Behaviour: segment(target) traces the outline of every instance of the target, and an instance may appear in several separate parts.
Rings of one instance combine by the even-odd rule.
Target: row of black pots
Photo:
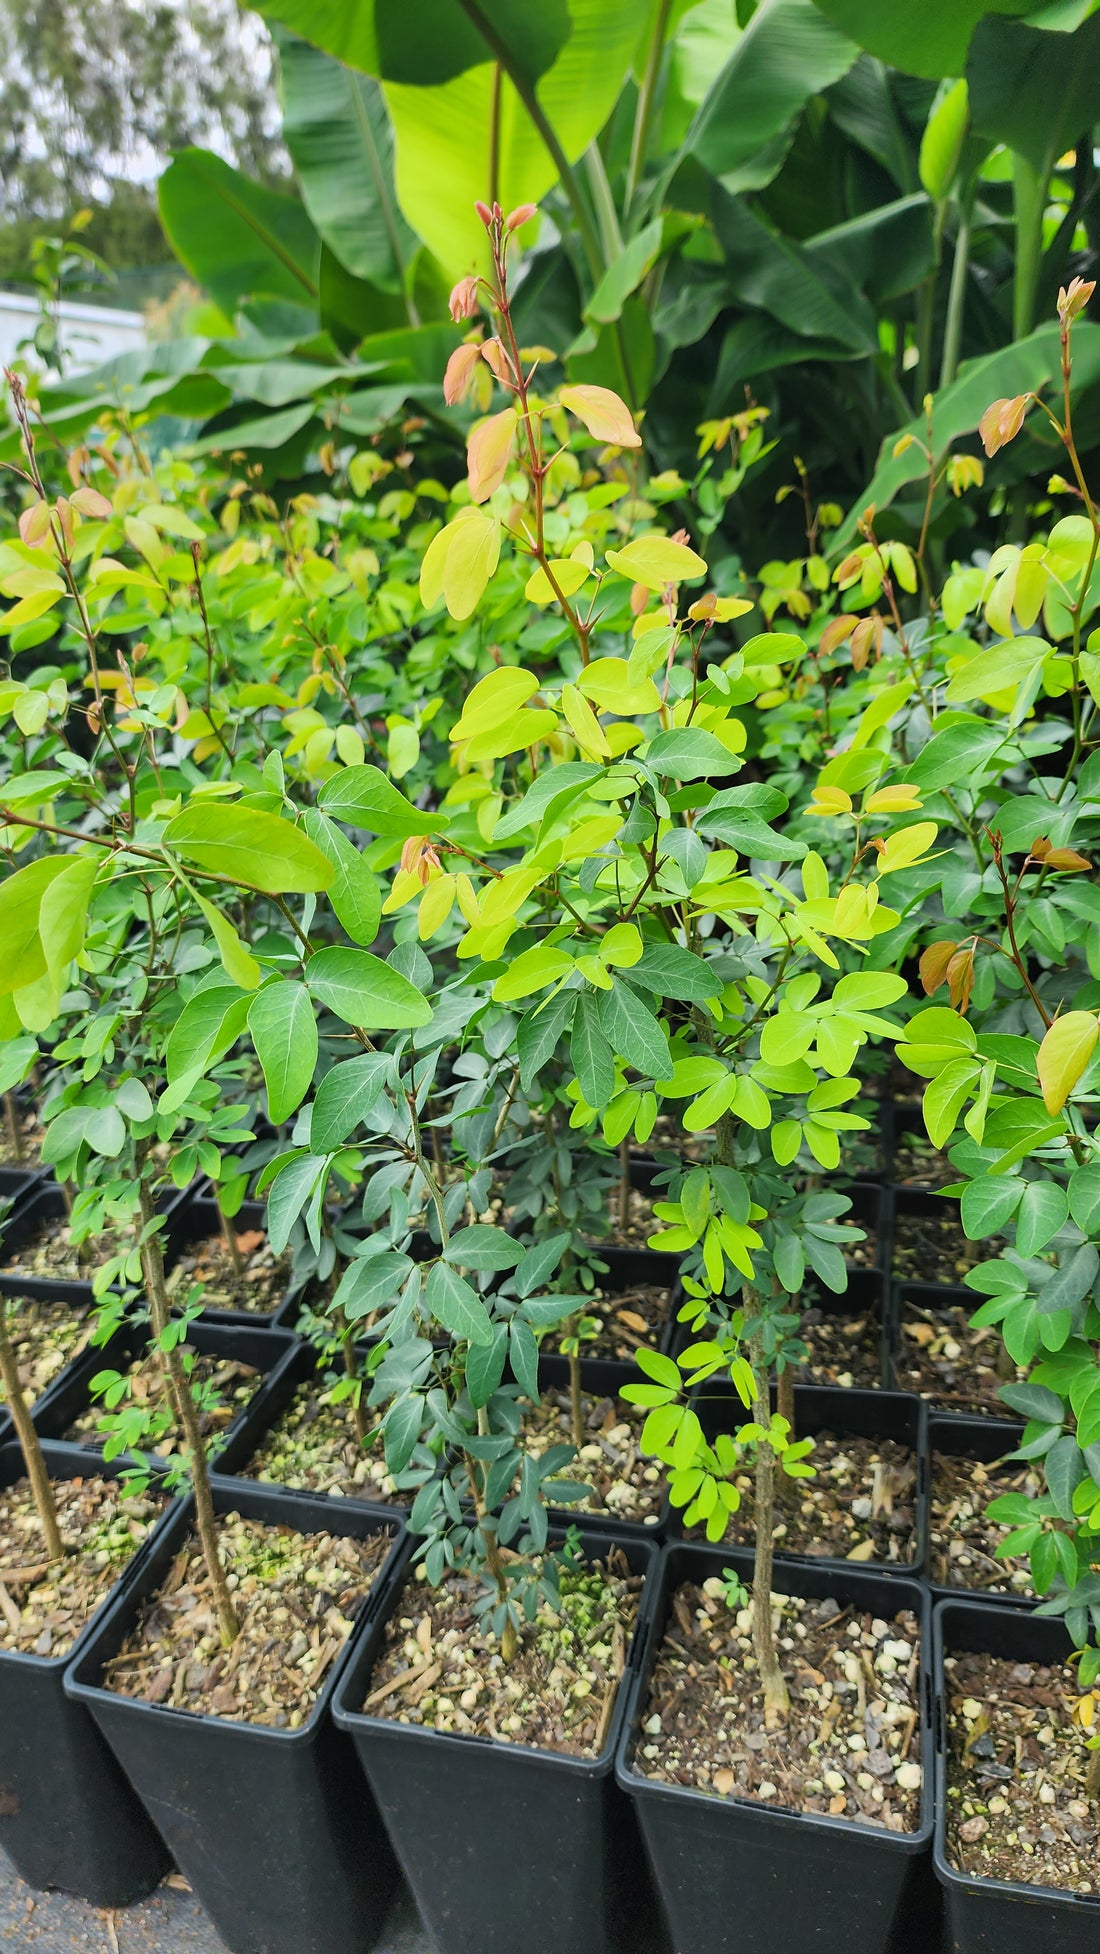
[[[980,1388],[969,1389],[964,1376],[958,1384],[928,1384],[914,1391],[910,1382],[905,1325],[913,1314],[935,1325],[938,1318],[945,1336],[966,1325],[982,1299],[975,1291],[961,1285],[912,1282],[886,1282],[875,1272],[856,1268],[849,1273],[848,1288],[839,1294],[825,1289],[809,1278],[799,1298],[793,1300],[795,1310],[835,1320],[842,1331],[846,1323],[864,1319],[872,1323],[875,1347],[874,1361],[843,1388],[882,1389],[921,1397],[935,1414],[943,1416],[1005,1418],[995,1370],[990,1366],[988,1381]],[[673,1356],[696,1339],[689,1325],[680,1323],[670,1349]],[[814,1383],[827,1381],[814,1374],[813,1360],[805,1367]],[[1005,1382],[1016,1376],[1014,1368],[1006,1374]]]
[[[908,1393],[802,1385],[795,1389],[795,1430],[800,1437],[815,1437],[820,1433],[898,1443],[913,1457],[916,1471],[915,1524],[910,1558],[904,1562],[876,1561],[869,1564],[914,1578],[929,1578],[935,1594],[951,1595],[961,1590],[934,1578],[928,1562],[933,1459],[942,1455],[994,1462],[1014,1450],[1023,1430],[1017,1423],[930,1415],[923,1401]],[[211,1324],[200,1319],[189,1330],[188,1343],[197,1352],[250,1366],[260,1375],[257,1390],[210,1446],[221,1474],[246,1475],[267,1434],[280,1422],[303,1383],[324,1384],[326,1363],[313,1346],[287,1332]],[[42,1438],[65,1440],[74,1422],[93,1402],[91,1380],[104,1368],[121,1368],[143,1348],[143,1330],[125,1326],[103,1350],[88,1350],[73,1362],[35,1406],[34,1421]],[[636,1420],[639,1414],[619,1394],[639,1376],[633,1366],[600,1359],[581,1359],[581,1388],[586,1397],[616,1401],[624,1418]],[[708,1438],[744,1423],[744,1408],[730,1387],[711,1383],[693,1400]],[[608,1513],[586,1515],[598,1524],[613,1524],[627,1536],[684,1538],[683,1518],[665,1499],[646,1522]],[[540,1391],[564,1393],[570,1380],[567,1360],[544,1353],[540,1359]],[[337,1502],[375,1503],[378,1497],[348,1489]],[[264,1479],[256,1481],[280,1495],[297,1491]],[[828,1559],[824,1556],[792,1556],[778,1543],[784,1558]],[[562,1508],[557,1516],[565,1521],[574,1514]],[[583,1467],[569,1473],[583,1478]]]
[[[676,1587],[733,1566],[748,1579],[750,1552],[623,1539],[616,1529],[584,1528],[584,1552],[595,1559],[617,1544],[647,1580],[615,1712],[600,1757],[589,1761],[392,1723],[362,1711],[381,1634],[417,1552],[391,1513],[273,1497],[263,1489],[215,1479],[215,1506],[266,1521],[360,1537],[386,1527],[396,1545],[306,1724],[296,1731],[268,1729],[121,1698],[102,1687],[103,1668],[166,1573],[193,1521],[190,1502],[176,1502],[65,1660],[0,1654],[0,1841],[32,1884],[59,1884],[105,1905],[121,1905],[154,1883],[171,1852],[234,1954],[368,1954],[393,1893],[395,1853],[441,1954],[632,1954],[671,1948],[678,1954],[849,1954],[934,1954],[941,1945],[938,1894],[946,1894],[950,1945],[961,1954],[1043,1954],[1095,1954],[1100,1917],[1098,1901],[964,1877],[947,1866],[943,1826],[946,1764],[942,1713],[944,1650],[976,1648],[1022,1660],[1060,1661],[1068,1651],[1062,1628],[1022,1611],[950,1601],[935,1610],[920,1584],[854,1569],[786,1564],[775,1582],[784,1591],[887,1615],[905,1607],[920,1619],[925,1680],[919,1724],[925,1777],[918,1830],[905,1835],[842,1819],[809,1816],[648,1780],[632,1768],[649,1682]],[[60,1478],[84,1470],[84,1456],[51,1446],[49,1468]],[[20,1472],[16,1450],[0,1453],[0,1483]],[[653,1907],[647,1862],[663,1905]]]
[[[795,1391],[795,1429],[802,1438],[827,1432],[836,1437],[895,1441],[913,1456],[916,1479],[911,1557],[901,1562],[876,1558],[865,1564],[875,1570],[927,1583],[934,1598],[962,1597],[1025,1606],[1031,1598],[1007,1587],[992,1593],[939,1578],[931,1556],[931,1509],[934,1463],[940,1457],[972,1459],[988,1466],[1015,1451],[1024,1429],[1015,1422],[931,1416],[922,1400],[909,1394],[799,1385]],[[224,1476],[246,1475],[266,1434],[278,1424],[300,1386],[312,1380],[323,1384],[326,1363],[310,1345],[300,1341],[285,1360],[274,1367],[244,1415],[229,1429],[219,1459],[219,1470]],[[684,1527],[682,1510],[673,1509],[666,1496],[649,1522],[625,1518],[620,1514],[584,1512],[587,1524],[612,1525],[625,1537],[664,1540],[700,1537]],[[747,1414],[731,1387],[708,1385],[693,1401],[708,1440],[743,1423]],[[581,1385],[586,1396],[614,1399],[636,1375],[632,1366],[593,1360],[581,1360]],[[543,1355],[540,1361],[540,1390],[565,1390],[569,1368],[562,1358]],[[804,1560],[816,1565],[846,1566],[852,1563],[825,1555],[793,1554],[779,1540],[775,1549],[781,1561]],[[378,1503],[353,1490],[342,1494],[337,1502]],[[578,1516],[574,1510],[561,1508],[554,1515],[563,1524]],[[261,1482],[280,1497],[284,1489],[266,1478]],[[569,1477],[584,1479],[584,1468],[570,1467]],[[623,1416],[638,1416],[631,1406],[621,1402]]]
[[[216,1200],[211,1193],[202,1191],[209,1183],[197,1183],[182,1192],[163,1197],[162,1210],[166,1218],[164,1249],[169,1274],[187,1248],[221,1234],[221,1221]],[[65,1220],[68,1212],[61,1191],[51,1180],[35,1184],[14,1209],[2,1232],[4,1259],[24,1248],[42,1226]],[[91,1279],[72,1281],[24,1273],[18,1264],[9,1262],[0,1269],[0,1294],[88,1304],[93,1296]],[[266,1311],[209,1308],[203,1311],[206,1322],[268,1328],[291,1326],[300,1308],[303,1284],[290,1284]],[[231,1223],[238,1234],[246,1230],[266,1231],[266,1203],[246,1201]]]

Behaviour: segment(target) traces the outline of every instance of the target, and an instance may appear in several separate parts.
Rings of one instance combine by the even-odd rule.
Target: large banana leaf
[[[729,192],[757,188],[769,182],[782,164],[798,117],[808,100],[846,74],[858,57],[859,48],[821,13],[811,0],[763,0],[705,100],[687,136],[685,147]]]
[[[768,312],[791,331],[807,339],[832,341],[854,353],[873,354],[878,348],[876,317],[867,299],[849,277],[842,261],[827,252],[815,258],[807,248],[769,229],[744,201],[715,191],[714,227],[727,256],[731,294],[740,305]]]
[[[306,209],[328,246],[350,273],[391,293],[404,293],[418,241],[398,206],[393,175],[393,133],[379,82],[353,70],[285,30],[277,35],[282,83],[284,138],[297,172]]]
[[[489,62],[433,90],[389,83],[384,88],[397,135],[397,189],[407,217],[450,272],[457,275],[477,263],[484,254],[484,235],[472,207],[476,199],[496,196],[505,208],[540,200],[558,179],[559,168],[512,81]],[[639,11],[635,0],[571,0],[572,33],[556,60],[535,86],[537,105],[569,164],[575,163],[609,118],[628,74],[639,35]]]
[[[454,277],[484,261],[485,238],[473,208],[475,201],[498,199],[506,208],[540,200],[559,178],[562,159],[573,165],[608,120],[628,75],[646,16],[635,0],[557,0],[406,0],[403,7],[372,0],[314,6],[303,0],[262,0],[261,11],[308,41],[382,81],[396,139],[396,185],[404,217]]]
[[[835,25],[874,56],[914,75],[933,77],[957,76],[963,72],[971,36],[980,19],[987,14],[1022,16],[1034,11],[1039,0],[815,0],[816,5]]]
[[[971,119],[975,132],[1026,157],[1044,183],[1057,159],[1100,119],[1100,14],[1094,14],[1071,34],[1036,28],[1019,21],[990,18],[981,21],[972,40],[967,67]]]
[[[160,212],[166,234],[178,258],[223,309],[231,313],[242,299],[258,294],[300,303],[316,305],[320,242],[309,215],[300,201],[252,182],[212,152],[192,147],[177,154],[159,182]]]
[[[490,54],[530,82],[548,71],[570,36],[570,8],[563,0],[447,0],[258,0],[259,11],[353,68],[384,80],[433,88],[485,62]]]

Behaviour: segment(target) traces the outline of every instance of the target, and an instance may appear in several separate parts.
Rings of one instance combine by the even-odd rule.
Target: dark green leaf
[[[377,936],[381,909],[381,896],[376,876],[351,841],[336,824],[317,809],[307,809],[302,820],[309,837],[332,865],[335,874],[326,894],[337,917],[352,942],[367,948]]]
[[[316,1153],[329,1153],[340,1147],[377,1102],[392,1066],[389,1059],[378,1053],[367,1053],[334,1065],[325,1075],[317,1092],[311,1114],[310,1145]]]
[[[444,1262],[437,1262],[430,1271],[426,1286],[426,1303],[433,1317],[453,1336],[478,1344],[492,1344],[495,1329],[484,1304],[470,1285]]]
[[[476,1223],[462,1229],[452,1236],[444,1252],[444,1259],[453,1266],[470,1268],[480,1271],[496,1271],[514,1267],[521,1259],[524,1252],[522,1246],[502,1229],[488,1224]]]
[[[312,1082],[318,1054],[318,1040],[313,1003],[304,986],[295,981],[281,979],[257,991],[248,1007],[248,1027],[263,1070],[267,1089],[269,1117],[274,1125],[280,1125],[299,1107]]]
[[[262,294],[308,304],[316,301],[319,240],[307,212],[298,199],[255,183],[210,151],[193,148],[178,151],[159,181],[160,215],[174,253],[222,308],[232,313],[243,298]]]
[[[584,1098],[591,1107],[602,1109],[613,1094],[615,1082],[614,1056],[602,1029],[595,999],[586,992],[579,996],[570,1041],[570,1059]]]
[[[615,1055],[642,1074],[659,1080],[669,1078],[674,1068],[667,1035],[662,1024],[625,981],[616,976],[611,990],[599,993],[599,1016],[603,1031]]]

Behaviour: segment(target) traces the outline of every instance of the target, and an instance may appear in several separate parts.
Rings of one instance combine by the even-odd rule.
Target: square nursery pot
[[[683,1543],[667,1546],[655,1573],[645,1641],[624,1714],[616,1765],[617,1780],[635,1806],[660,1897],[669,1922],[675,1954],[852,1954],[939,1954],[939,1905],[930,1864],[932,1828],[932,1744],[928,1658],[930,1605],[924,1585],[897,1575],[791,1561],[776,1564],[775,1591],[836,1601],[889,1617],[905,1606],[920,1619],[922,1640],[921,1755],[924,1773],[919,1829],[900,1835],[848,1818],[811,1815],[650,1779],[632,1769],[652,1668],[658,1656],[674,1593],[685,1580],[700,1584],[733,1565],[748,1585],[753,1567],[751,1551]]]
[[[68,1698],[63,1681],[68,1666],[88,1646],[105,1611],[134,1585],[153,1543],[153,1536],[139,1548],[116,1586],[68,1653],[55,1659],[0,1649],[0,1841],[22,1879],[36,1888],[57,1887],[104,1909],[124,1906],[152,1890],[169,1866],[169,1854],[84,1705]],[[89,1472],[88,1455],[74,1447],[46,1444],[43,1449],[51,1479],[81,1478]],[[25,1468],[18,1444],[0,1447],[0,1485],[8,1487],[24,1475]],[[122,1471],[123,1461],[95,1468],[108,1479]]]
[[[262,1424],[261,1398],[266,1386],[283,1375],[298,1351],[297,1340],[287,1331],[214,1324],[201,1319],[189,1326],[186,1343],[191,1350],[224,1362],[240,1362],[260,1373],[252,1398],[236,1412],[220,1434],[211,1434],[207,1441],[211,1460],[220,1460],[231,1446],[251,1447]],[[102,1450],[97,1435],[70,1435],[72,1423],[94,1405],[90,1383],[106,1367],[124,1372],[148,1345],[147,1332],[141,1325],[124,1325],[104,1347],[86,1350],[72,1362],[39,1401],[34,1412],[36,1427],[45,1436],[78,1444],[86,1453]]]
[[[66,1280],[50,1275],[25,1274],[17,1267],[5,1266],[9,1256],[23,1248],[43,1225],[59,1221],[67,1222],[68,1210],[60,1188],[52,1181],[39,1183],[28,1192],[4,1227],[0,1241],[0,1295],[22,1295],[37,1299],[55,1299],[88,1305],[93,1302],[92,1283],[95,1265],[89,1264],[87,1278],[83,1280]]]
[[[884,1130],[888,1153],[888,1179],[896,1189],[934,1189],[948,1185],[956,1177],[946,1152],[933,1148],[925,1130],[922,1102],[918,1100],[892,1100],[884,1106]],[[908,1137],[914,1135],[921,1144],[920,1157],[912,1161],[906,1157]]]
[[[983,1300],[977,1291],[965,1286],[905,1280],[888,1284],[885,1348],[885,1381],[889,1389],[918,1394],[936,1415],[950,1417],[1004,1419],[1006,1408],[998,1395],[1001,1382],[1015,1381],[1015,1367],[1003,1378],[994,1369],[994,1354],[998,1347],[997,1339],[989,1339],[985,1346],[989,1354],[988,1374],[961,1378],[956,1384],[949,1377],[927,1376],[922,1384],[917,1368],[917,1357],[909,1358],[904,1323],[913,1314],[947,1332],[969,1335],[968,1322]]]
[[[41,1392],[28,1405],[36,1429],[44,1436],[60,1438],[63,1430],[51,1416],[52,1408],[68,1391],[72,1379],[95,1357],[88,1375],[94,1375],[108,1357],[108,1348],[93,1352],[86,1346],[66,1362]],[[27,1291],[16,1291],[18,1295],[26,1294],[31,1303],[51,1305],[72,1311],[79,1324],[84,1319],[90,1332],[94,1302],[90,1287],[86,1289],[78,1285],[60,1285],[61,1289],[72,1293],[57,1294],[57,1290],[31,1294],[29,1284]],[[14,1439],[14,1427],[5,1402],[0,1397],[0,1445]],[[4,1292],[0,1287],[0,1309],[5,1306]],[[84,1395],[82,1390],[79,1409],[83,1407]]]
[[[794,1433],[797,1438],[813,1438],[825,1430],[842,1438],[892,1439],[913,1454],[915,1475],[913,1496],[914,1522],[911,1559],[902,1562],[873,1558],[858,1564],[916,1580],[925,1573],[928,1536],[928,1414],[923,1401],[905,1393],[798,1384],[794,1392]],[[709,1441],[720,1432],[732,1432],[748,1421],[749,1415],[732,1386],[725,1384],[703,1385],[691,1401]],[[785,1566],[793,1560],[834,1567],[850,1567],[854,1564],[845,1556],[809,1553],[803,1548],[788,1548],[782,1538],[775,1541],[775,1557]],[[703,1527],[685,1530],[682,1511],[671,1509],[668,1528],[671,1537],[703,1541]],[[787,1481],[790,1486],[812,1492],[813,1481]],[[813,1452],[806,1463],[814,1464]]]
[[[887,1281],[879,1270],[849,1267],[847,1289],[837,1294],[808,1274],[801,1294],[793,1301],[803,1317],[802,1334],[810,1347],[810,1358],[796,1371],[797,1382],[823,1386],[838,1384],[841,1377],[850,1379],[838,1388],[873,1390],[891,1386],[887,1371],[888,1343]],[[682,1325],[673,1355],[694,1340],[687,1325]],[[853,1346],[848,1326],[858,1323],[865,1325],[860,1344]],[[833,1329],[833,1338],[815,1339],[816,1326]],[[835,1352],[831,1376],[828,1362]]]
[[[663,1539],[670,1510],[662,1470],[660,1481],[655,1483],[658,1498],[650,1517],[629,1518],[608,1508],[591,1510],[575,1507],[550,1507],[554,1518],[565,1526],[576,1520],[632,1537]],[[616,1399],[626,1385],[640,1382],[643,1374],[632,1364],[597,1358],[581,1358],[581,1389],[587,1397]],[[547,1390],[569,1391],[569,1359],[540,1352],[538,1373],[540,1396],[544,1398]],[[575,1459],[563,1469],[562,1476],[574,1481],[585,1481],[587,1468],[583,1460]],[[643,1416],[638,1407],[624,1403],[623,1410],[641,1426]],[[561,1435],[564,1442],[571,1442],[571,1430],[564,1428]]]
[[[1073,1648],[1060,1619],[1037,1616],[1028,1610],[963,1599],[939,1603],[934,1614],[933,1655],[936,1723],[936,1821],[933,1868],[945,1894],[948,1948],[955,1954],[1096,1954],[1100,1944],[1100,1897],[1063,1893],[1051,1888],[980,1877],[955,1870],[946,1858],[946,1817],[948,1776],[945,1655],[964,1651],[985,1652],[1017,1662],[1049,1664],[1065,1662]]]
[[[646,1247],[625,1247],[610,1243],[600,1242],[593,1245],[593,1252],[597,1259],[607,1264],[607,1274],[598,1279],[604,1292],[604,1301],[592,1304],[594,1311],[606,1315],[608,1308],[614,1309],[616,1301],[640,1285],[651,1285],[669,1290],[668,1308],[660,1336],[652,1346],[665,1354],[671,1350],[678,1329],[677,1314],[684,1297],[680,1277],[680,1258]]]
[[[366,1713],[362,1708],[384,1632],[384,1616],[376,1615],[357,1641],[336,1695],[335,1720],[351,1736],[437,1954],[618,1954],[663,1954],[664,1945],[630,1808],[615,1785],[612,1762],[634,1661],[644,1634],[655,1549],[650,1542],[586,1523],[581,1529],[586,1557],[595,1559],[618,1546],[634,1571],[647,1573],[626,1665],[603,1749],[597,1759],[581,1759],[537,1748],[408,1725]],[[403,1576],[414,1566],[419,1544],[408,1540],[389,1592],[389,1612],[399,1608]]]
[[[105,1613],[65,1678],[69,1696],[92,1717],[232,1954],[369,1954],[386,1914],[398,1876],[392,1854],[348,1741],[333,1725],[329,1706],[352,1643],[335,1660],[308,1720],[296,1731],[243,1724],[120,1696],[101,1686],[103,1664],[119,1650],[143,1602],[157,1590],[193,1529],[193,1502],[188,1499],[160,1534],[137,1579]],[[215,1509],[310,1533],[324,1531],[361,1538],[381,1529],[398,1536],[404,1523],[396,1515],[362,1509],[338,1513],[331,1504],[287,1496],[275,1499],[261,1487],[213,1479]],[[368,1616],[381,1605],[389,1586],[392,1555],[383,1566],[364,1607]]]
[[[19,1267],[4,1266],[9,1254],[24,1247],[43,1225],[59,1221],[67,1222],[69,1212],[61,1189],[54,1180],[37,1176],[0,1233],[0,1295],[15,1295],[47,1300],[58,1299],[90,1306],[94,1301],[92,1285],[96,1264],[88,1262],[86,1279],[68,1280],[51,1275],[24,1274]],[[167,1220],[166,1244],[170,1246],[181,1198],[173,1189],[158,1198],[157,1209]]]
[[[222,1225],[219,1208],[214,1195],[194,1190],[172,1210],[166,1245],[166,1264],[170,1274],[183,1253],[196,1244],[222,1235]],[[203,1310],[203,1322],[227,1325],[295,1329],[305,1285],[301,1282],[288,1281],[275,1297],[267,1310],[230,1309],[211,1306]],[[230,1223],[236,1234],[251,1230],[267,1231],[267,1210],[265,1202],[245,1201]]]
[[[42,1181],[45,1171],[39,1166],[17,1167],[5,1166],[0,1168],[0,1202],[10,1202],[14,1208],[18,1207],[28,1195]]]
[[[1032,1592],[1017,1593],[1007,1588],[990,1592],[978,1586],[966,1586],[964,1580],[948,1581],[942,1578],[944,1569],[931,1535],[934,1522],[932,1507],[935,1488],[937,1458],[947,1457],[988,1464],[999,1461],[1019,1447],[1025,1428],[1022,1423],[956,1415],[933,1414],[928,1421],[929,1440],[928,1522],[929,1526],[928,1579],[934,1599],[977,1601],[984,1606],[995,1604],[1008,1607],[1031,1607],[1036,1599]]]
[[[849,1187],[850,1211],[839,1217],[840,1224],[860,1226],[868,1237],[864,1243],[845,1244],[845,1260],[851,1272],[875,1272],[881,1277],[888,1273],[890,1254],[889,1234],[891,1205],[889,1196],[884,1188],[872,1182],[855,1181]]]
[[[265,1379],[254,1400],[227,1434],[216,1467],[220,1476],[234,1475],[246,1484],[259,1486],[276,1496],[305,1497],[331,1504],[338,1513],[344,1505],[406,1509],[412,1504],[416,1488],[412,1488],[404,1500],[391,1500],[367,1488],[351,1490],[334,1495],[320,1488],[295,1488],[277,1480],[247,1476],[248,1469],[264,1440],[283,1415],[299,1388],[315,1378],[320,1387],[327,1376],[336,1376],[340,1359],[325,1358],[308,1340],[278,1332],[233,1333],[286,1337],[290,1349]],[[357,1358],[364,1362],[370,1345],[362,1343],[356,1345]],[[351,1407],[344,1407],[350,1424]]]
[[[899,1254],[907,1251],[911,1245],[901,1241],[910,1223],[949,1223],[966,1240],[961,1225],[958,1200],[933,1190],[897,1186],[889,1191],[891,1243],[887,1273],[899,1284],[926,1284],[951,1290],[953,1295],[965,1287],[964,1278],[970,1268],[997,1251],[993,1240],[967,1242],[970,1254],[949,1258],[946,1246],[940,1247],[938,1260],[934,1248],[912,1244],[912,1252],[920,1261],[906,1265],[899,1261]],[[944,1258],[951,1262],[945,1270]]]

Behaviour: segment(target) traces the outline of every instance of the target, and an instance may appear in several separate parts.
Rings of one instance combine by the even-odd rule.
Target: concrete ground
[[[109,1914],[56,1892],[43,1893],[30,1889],[15,1875],[4,1853],[0,1850],[0,1951],[25,1954],[98,1954],[227,1954],[227,1950],[189,1889],[176,1875],[147,1899],[131,1907]],[[398,1900],[375,1954],[432,1954],[410,1900]]]

